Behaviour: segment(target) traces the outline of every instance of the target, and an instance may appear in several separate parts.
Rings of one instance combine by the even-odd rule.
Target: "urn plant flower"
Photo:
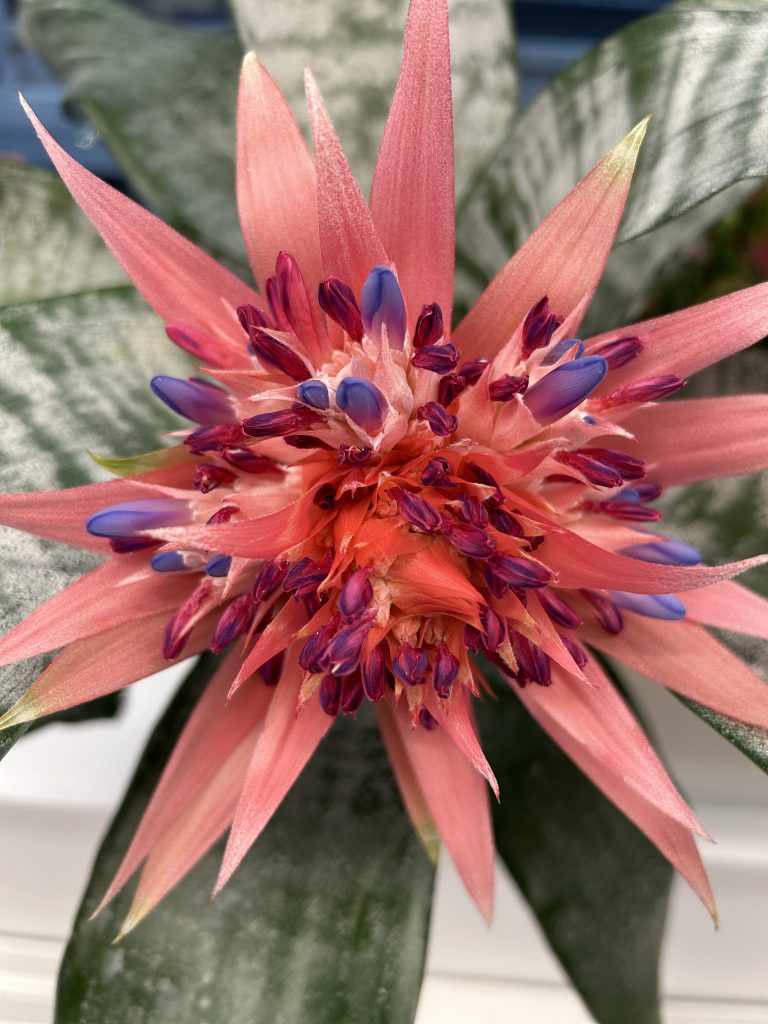
[[[355,182],[311,73],[305,78],[314,152],[310,152],[276,84],[252,54],[242,66],[237,121],[237,202],[255,286],[247,284],[139,206],[78,166],[29,112],[43,145],[75,198],[164,323],[170,340],[190,352],[199,368],[190,380],[155,376],[147,400],[169,404],[185,421],[173,446],[142,458],[139,473],[66,491],[4,495],[0,500],[0,523],[105,555],[103,564],[44,605],[0,641],[2,664],[65,648],[0,723],[19,724],[116,690],[175,661],[210,649],[225,656],[172,755],[105,901],[142,869],[124,932],[135,926],[225,832],[229,836],[216,890],[226,883],[336,719],[373,704],[407,811],[429,849],[439,835],[482,913],[491,916],[494,852],[487,788],[503,801],[474,726],[473,703],[488,698],[483,663],[493,663],[536,720],[610,799],[660,848],[714,913],[713,898],[693,835],[706,835],[598,660],[604,653],[683,695],[743,722],[768,728],[768,692],[763,681],[708,633],[707,625],[768,637],[768,604],[730,579],[765,558],[707,567],[693,548],[666,533],[654,503],[665,486],[765,468],[767,452],[756,426],[768,409],[764,396],[691,400],[674,397],[690,375],[768,334],[768,291],[761,285],[686,311],[586,339],[578,330],[612,247],[647,124],[638,124],[553,211],[499,273],[464,319],[452,328],[454,253],[453,126],[446,0],[411,0],[399,80],[382,141],[368,205]]]

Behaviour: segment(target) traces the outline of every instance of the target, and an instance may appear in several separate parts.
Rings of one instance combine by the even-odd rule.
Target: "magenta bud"
[[[366,568],[355,571],[346,581],[337,600],[337,608],[347,618],[352,618],[360,614],[367,609],[373,599],[373,588],[370,580],[371,568]]]
[[[434,434],[441,437],[449,436],[458,428],[458,420],[456,416],[449,414],[439,402],[430,401],[418,408],[417,415],[418,420],[426,421]]]
[[[339,446],[337,459],[338,465],[362,465],[370,460],[372,453],[372,449],[367,447],[359,447],[348,444],[343,444]]]
[[[246,632],[253,621],[255,606],[250,594],[243,594],[233,599],[221,615],[216,625],[210,646],[210,650],[215,654],[219,654],[224,650],[235,640]]]
[[[660,484],[653,482],[636,483],[633,487],[623,488],[618,497],[623,501],[637,503],[645,503],[654,501],[661,496],[663,492],[663,488]]]
[[[526,316],[523,324],[522,341],[523,357],[527,358],[535,350],[546,346],[550,343],[553,333],[563,321],[563,317],[550,312],[548,299],[546,295],[533,306]]]
[[[489,384],[489,389],[491,400],[495,402],[505,402],[509,401],[517,395],[521,395],[525,393],[529,384],[529,378],[527,374],[516,376],[506,374]]]
[[[253,599],[258,602],[265,601],[273,595],[281,585],[287,574],[287,563],[274,559],[270,559],[262,564],[254,584],[252,592]]]
[[[623,479],[618,470],[602,461],[588,454],[588,449],[561,451],[555,457],[558,462],[575,470],[579,473],[591,484],[595,486],[612,488],[619,487],[623,484]]]
[[[282,474],[283,470],[276,462],[268,457],[255,453],[247,449],[233,448],[224,448],[220,454],[225,461],[243,473],[258,475],[263,474]]]
[[[338,713],[340,706],[342,690],[342,681],[340,677],[335,676],[328,674],[323,679],[320,685],[319,692],[319,699],[320,705],[323,711],[330,716],[335,717]]]
[[[207,427],[201,427],[189,433],[183,442],[194,454],[204,454],[208,452],[219,452],[223,446],[236,445],[246,440],[240,424],[231,423]]]
[[[207,493],[222,485],[230,484],[236,479],[236,475],[225,468],[205,463],[195,465],[195,472],[193,480],[193,487],[203,493]]]
[[[235,514],[239,511],[239,507],[234,505],[224,505],[211,515],[205,525],[217,525],[229,522]]]
[[[277,685],[280,680],[285,659],[285,651],[280,651],[265,662],[257,671],[259,676],[264,684],[269,687],[273,687]]]
[[[406,332],[406,311],[401,289],[394,274],[388,266],[380,265],[373,268],[365,281],[361,296],[361,309],[363,324],[368,337],[381,343],[383,330],[385,327],[389,348],[402,349]]]
[[[303,434],[293,434],[283,436],[283,442],[289,446],[301,450],[309,450],[326,449],[331,448],[329,444],[321,438],[316,436]]]
[[[434,533],[440,526],[440,516],[436,509],[428,502],[419,496],[400,487],[393,487],[388,492],[396,502],[400,513],[410,524],[427,533]]]
[[[498,507],[504,504],[504,497],[495,478],[492,474],[476,463],[470,462],[466,464],[465,469],[468,479],[486,486],[494,488],[495,492],[493,495],[485,499],[485,503],[490,507]]]
[[[523,535],[523,531],[517,520],[508,512],[504,509],[491,507],[489,511],[490,522],[493,527],[506,535],[519,537]]]
[[[460,496],[461,507],[458,512],[458,516],[463,522],[468,523],[479,528],[483,528],[489,524],[489,511],[481,501],[475,496],[464,493]]]
[[[450,342],[437,345],[428,345],[417,350],[411,360],[413,366],[441,375],[447,374],[455,368],[458,363],[460,356],[458,349]]]
[[[341,712],[346,715],[355,713],[359,708],[365,698],[365,694],[359,674],[354,674],[345,678],[342,687],[342,694],[340,708]]]
[[[363,689],[368,699],[373,702],[381,700],[384,696],[386,680],[385,658],[381,643],[379,643],[361,663],[361,677]]]
[[[479,614],[483,632],[483,645],[487,650],[492,652],[497,650],[505,640],[507,631],[504,623],[500,616],[491,608],[487,605],[481,605]]]
[[[329,647],[331,641],[339,628],[340,620],[338,615],[334,615],[330,620],[306,640],[298,657],[298,663],[304,670],[315,674],[328,671],[331,663]]]
[[[252,333],[250,344],[253,352],[262,363],[275,368],[296,382],[302,382],[310,379],[312,375],[304,360],[285,343],[275,338],[264,329],[255,329]]]
[[[419,726],[430,732],[438,728],[439,723],[431,713],[425,706],[421,706],[418,711],[418,718],[417,718]]]
[[[610,500],[601,502],[585,501],[582,506],[585,510],[607,515],[616,519],[633,522],[658,522],[662,517],[662,513],[637,502],[629,500]]]
[[[443,534],[452,545],[463,554],[469,557],[481,559],[489,558],[494,552],[496,548],[496,542],[485,530],[469,524],[456,522],[444,518],[441,527]]]
[[[302,331],[302,325],[311,322],[311,309],[308,292],[303,275],[295,258],[289,252],[281,251],[278,255],[276,261],[276,277],[281,308],[291,329],[298,334]]]
[[[168,339],[195,358],[212,366],[221,366],[221,345],[217,340],[193,328],[174,325],[166,325],[165,330]]]
[[[629,336],[620,338],[605,344],[593,350],[593,354],[598,355],[605,359],[608,364],[609,370],[614,370],[622,367],[637,357],[643,349],[643,345],[638,337]]]
[[[268,328],[270,324],[269,318],[259,308],[252,304],[244,304],[237,307],[236,313],[241,326],[250,339],[252,332],[258,328]]]
[[[460,666],[459,660],[451,651],[446,644],[441,642],[437,644],[435,657],[433,665],[432,684],[437,696],[442,699],[446,699],[450,697],[453,684],[458,674]]]
[[[479,380],[488,365],[488,360],[483,358],[471,360],[465,362],[458,367],[457,374],[464,380],[467,385],[473,385]]]
[[[243,430],[247,435],[258,438],[283,436],[306,429],[323,422],[322,417],[312,409],[300,407],[259,414],[243,420],[242,425]]]
[[[551,685],[551,665],[549,657],[535,644],[519,633],[513,632],[510,637],[514,654],[518,664],[518,681],[524,684],[530,682],[545,686]]]
[[[162,645],[162,655],[167,660],[172,660],[180,654],[184,647],[195,622],[212,590],[212,583],[208,580],[204,580],[195,589],[179,608],[167,625],[164,634]]]
[[[449,476],[450,466],[447,460],[441,456],[437,456],[430,460],[422,472],[420,478],[422,483],[426,486],[432,486],[443,482],[447,480]]]
[[[266,292],[272,318],[277,329],[284,332],[289,332],[291,328],[282,306],[278,282],[276,276],[271,276],[266,281]]]
[[[329,655],[332,674],[340,676],[349,675],[359,667],[362,648],[373,625],[372,617],[366,617],[361,620],[355,621],[345,625],[338,631],[329,646]]]
[[[589,659],[587,652],[577,643],[571,637],[560,635],[560,639],[580,670],[586,665]]]
[[[413,339],[413,349],[419,349],[429,346],[436,346],[444,335],[443,317],[441,308],[436,302],[423,306],[416,323]]]
[[[540,603],[551,620],[558,626],[565,629],[575,629],[582,625],[583,619],[563,598],[545,588],[538,591],[538,596]]]
[[[318,287],[318,301],[321,308],[332,320],[341,326],[348,336],[359,343],[363,336],[363,326],[361,314],[353,292],[349,285],[337,278],[332,277],[320,283]]]
[[[408,643],[403,643],[400,648],[398,654],[393,660],[393,668],[397,677],[407,685],[419,685],[425,683],[425,676],[429,666],[428,657],[422,648],[416,648]]]
[[[601,400],[600,407],[605,409],[632,403],[641,403],[658,401],[675,393],[687,383],[676,375],[663,375],[658,377],[632,382],[617,389]]]
[[[544,566],[525,557],[518,557],[500,553],[494,555],[490,561],[490,567],[494,573],[514,588],[521,589],[538,588],[546,586],[551,580],[551,572]]]
[[[583,589],[579,592],[591,605],[600,624],[609,634],[616,635],[622,631],[624,623],[621,612],[615,603],[602,593],[593,590]]]
[[[322,559],[316,561],[306,555],[292,566],[284,578],[282,586],[285,592],[294,593],[297,598],[304,598],[316,593],[319,586],[327,576],[333,560],[333,551],[329,551]]]
[[[449,406],[454,400],[467,389],[467,381],[461,376],[455,373],[448,373],[441,377],[438,388],[438,400],[439,404],[445,407]]]

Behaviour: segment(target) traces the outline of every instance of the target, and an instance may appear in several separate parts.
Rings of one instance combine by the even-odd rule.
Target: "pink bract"
[[[768,691],[763,681],[708,634],[701,624],[767,637],[768,603],[728,580],[765,558],[706,568],[688,546],[650,531],[660,487],[766,468],[766,395],[663,402],[691,374],[768,334],[768,286],[762,285],[685,311],[579,342],[575,337],[615,239],[646,122],[633,129],[556,208],[493,280],[467,316],[450,331],[454,270],[453,126],[446,0],[411,0],[400,76],[382,141],[368,206],[354,180],[311,73],[306,84],[315,151],[311,156],[283,96],[252,54],[243,64],[237,120],[237,203],[256,288],[243,282],[146,211],[78,166],[27,111],[60,176],[175,340],[194,355],[215,384],[156,379],[153,388],[195,423],[170,464],[124,479],[64,491],[0,496],[0,523],[106,555],[105,563],[41,607],[0,641],[0,664],[65,647],[0,724],[10,726],[95,698],[212,646],[226,654],[172,755],[105,902],[142,866],[141,879],[123,931],[136,925],[224,832],[230,832],[217,890],[257,838],[337,716],[373,702],[408,813],[429,849],[439,833],[480,911],[490,917],[493,897],[493,841],[487,787],[497,788],[474,727],[472,704],[486,685],[474,655],[493,661],[530,713],[592,780],[666,855],[714,913],[712,894],[692,834],[705,834],[592,651],[604,652],[673,690],[744,722],[768,728]]]

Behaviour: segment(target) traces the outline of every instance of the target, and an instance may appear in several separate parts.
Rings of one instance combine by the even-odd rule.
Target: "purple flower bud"
[[[370,653],[366,659],[361,662],[361,676],[362,684],[365,694],[370,701],[376,702],[382,699],[384,695],[386,680],[385,659],[382,644],[378,644]]]
[[[235,417],[233,406],[229,394],[224,389],[201,379],[194,378],[187,380],[165,376],[154,376],[149,383],[152,391],[168,406],[178,414],[205,426],[230,423]]]
[[[406,311],[401,289],[394,274],[389,267],[381,265],[373,268],[364,284],[361,297],[361,307],[363,324],[368,337],[380,343],[382,339],[382,327],[386,328],[389,347],[402,350],[406,331]]]
[[[470,462],[465,464],[465,472],[469,480],[494,488],[495,494],[485,499],[485,502],[489,508],[502,506],[504,502],[504,496],[494,476],[481,466],[475,463]]]
[[[165,499],[146,499],[112,505],[92,515],[86,522],[86,528],[89,533],[99,537],[118,538],[131,537],[136,534],[156,528],[181,526],[190,522],[192,515],[189,503],[183,500],[163,498]]]
[[[488,563],[486,561],[483,566],[483,573],[485,578],[487,589],[492,596],[498,599],[504,596],[509,586],[507,582],[493,572]]]
[[[685,605],[673,594],[640,594],[611,590],[607,590],[608,596],[615,604],[624,609],[649,617],[673,621],[683,618],[686,613]]]
[[[616,604],[605,595],[597,591],[583,589],[579,592],[590,603],[601,626],[609,633],[613,635],[619,634],[623,628],[623,619],[620,611]]]
[[[197,556],[177,551],[166,551],[159,552],[152,556],[150,563],[152,569],[158,572],[180,572],[199,567],[199,561]]]
[[[416,323],[413,339],[413,346],[416,350],[429,346],[435,346],[444,335],[443,317],[441,308],[436,302],[423,306]]]
[[[527,358],[535,350],[548,345],[555,330],[563,321],[563,317],[550,313],[547,295],[546,295],[533,306],[526,316],[523,324],[522,341],[523,357]]]
[[[264,685],[271,687],[275,686],[279,683],[282,673],[283,666],[285,658],[285,651],[280,651],[267,660],[257,671]]]
[[[493,572],[513,587],[518,589],[539,588],[546,586],[551,581],[551,572],[544,566],[527,558],[498,553],[492,557],[489,564]]]
[[[342,682],[341,678],[331,675],[326,675],[322,681],[319,690],[319,700],[322,710],[331,717],[335,717],[338,713],[340,705],[342,689]]]
[[[434,533],[440,525],[440,516],[436,509],[428,502],[419,496],[400,487],[393,487],[387,493],[391,495],[396,502],[400,513],[410,524],[427,533]]]
[[[298,662],[301,668],[314,674],[327,671],[330,667],[331,661],[329,647],[331,641],[339,628],[340,620],[339,615],[334,615],[332,618],[306,640],[298,657]]]
[[[355,423],[369,434],[377,433],[382,428],[388,407],[385,397],[379,389],[367,379],[355,376],[350,376],[343,379],[337,388],[335,405]]]
[[[229,522],[232,518],[239,510],[239,506],[230,505],[226,505],[219,508],[207,521],[206,525],[217,525]]]
[[[441,528],[443,534],[449,542],[462,553],[469,557],[484,559],[489,558],[496,549],[496,542],[485,530],[469,524],[453,522],[447,519],[443,519]]]
[[[425,706],[420,706],[418,713],[418,725],[428,731],[433,731],[438,727],[439,723],[431,713]]]
[[[428,657],[422,648],[416,648],[408,643],[403,643],[400,648],[398,654],[393,660],[393,668],[397,677],[407,685],[419,685],[425,683],[425,676],[429,666]]]
[[[463,363],[457,370],[457,374],[464,380],[467,385],[473,385],[479,380],[488,365],[488,359],[479,358],[481,359],[470,360]]]
[[[206,574],[212,577],[223,577],[227,575],[231,566],[232,557],[224,554],[214,554],[208,561],[205,566],[205,570]]]
[[[245,436],[239,424],[224,424],[210,427],[202,427],[189,433],[183,442],[194,454],[203,454],[209,452],[217,452],[225,445],[236,445],[245,440]]]
[[[228,463],[242,472],[256,475],[263,474],[282,474],[283,470],[274,460],[246,449],[225,448],[221,453],[221,457]]]
[[[586,447],[578,450],[578,451],[611,467],[618,471],[624,480],[638,480],[645,476],[646,465],[643,459],[618,451],[597,447]]]
[[[209,580],[202,581],[179,608],[167,625],[164,634],[162,646],[163,657],[167,660],[172,660],[180,654],[185,645],[191,630],[211,592],[212,587]]]
[[[298,385],[297,392],[297,396],[300,401],[309,406],[315,409],[326,410],[330,409],[330,400],[328,390],[325,384],[321,380],[310,379]]]
[[[276,276],[279,294],[280,305],[291,328],[296,333],[301,335],[302,325],[311,322],[311,310],[308,292],[304,278],[297,262],[290,253],[281,250],[278,254],[276,261]]]
[[[584,344],[579,339],[573,338],[562,339],[554,345],[542,361],[540,365],[553,365],[571,350],[574,357],[578,358],[583,355],[585,348]]]
[[[619,471],[603,461],[588,454],[588,449],[578,450],[562,451],[555,456],[558,462],[579,472],[587,481],[595,486],[612,488],[619,487],[623,484],[623,479]]]
[[[322,310],[343,329],[350,338],[359,342],[363,336],[363,326],[361,314],[353,292],[349,285],[337,278],[332,277],[320,283],[318,287],[318,301]]]
[[[220,617],[215,628],[210,646],[210,650],[215,654],[219,654],[224,650],[236,639],[248,631],[253,620],[255,608],[252,598],[249,594],[244,594],[237,597],[229,604]]]
[[[268,302],[274,323],[278,329],[284,332],[290,331],[291,327],[283,309],[281,299],[279,286],[276,276],[271,276],[266,281],[266,290]]]
[[[366,568],[355,571],[346,581],[337,600],[337,608],[347,618],[352,618],[362,613],[370,604],[373,599],[373,588],[370,580],[371,568]]]
[[[257,329],[252,332],[251,343],[251,348],[262,364],[276,368],[294,381],[301,382],[308,380],[311,376],[311,372],[302,358],[283,342],[273,337],[263,329]]]
[[[339,445],[337,461],[339,465],[362,465],[370,460],[372,451],[369,447],[358,447],[347,444]]]
[[[250,339],[252,332],[257,328],[267,328],[271,325],[267,316],[253,304],[244,304],[237,307],[236,313],[240,324]]]
[[[242,423],[243,430],[247,435],[258,438],[282,436],[302,430],[324,421],[316,412],[307,408],[298,407],[260,414],[245,419]]]
[[[356,670],[360,662],[362,648],[373,625],[373,618],[368,617],[343,625],[331,642],[329,649],[329,655],[332,674],[340,676],[348,675]]]
[[[292,434],[283,436],[283,442],[289,446],[301,450],[329,449],[331,447],[326,441],[319,437],[311,435],[301,434]]]
[[[661,496],[663,492],[663,488],[660,484],[653,482],[645,482],[636,484],[630,488],[624,488],[618,495],[619,499],[626,502],[639,503],[646,503],[654,501]]]
[[[589,659],[588,655],[584,649],[570,637],[561,635],[560,638],[563,644],[570,654],[577,666],[581,669],[586,665]]]
[[[411,360],[413,366],[441,375],[447,374],[455,368],[458,363],[460,356],[458,349],[450,342],[437,345],[427,345],[417,350]]]
[[[549,657],[535,644],[519,633],[513,632],[510,637],[514,654],[519,666],[519,680],[523,685],[529,681],[540,685],[547,686],[551,684],[551,665]]]
[[[606,409],[632,403],[641,403],[658,401],[673,394],[682,388],[686,382],[677,376],[670,374],[633,382],[620,387],[601,400],[600,408]]]
[[[433,433],[441,437],[446,437],[453,433],[458,427],[458,417],[449,414],[443,406],[437,402],[431,401],[417,408],[417,419],[428,422]]]
[[[527,374],[519,376],[506,374],[501,377],[490,384],[489,389],[491,400],[497,402],[506,402],[510,400],[515,396],[525,394],[529,384],[529,378]]]
[[[275,593],[285,578],[288,570],[286,562],[271,558],[263,563],[256,578],[252,592],[253,599],[258,602],[265,601]]]
[[[346,715],[355,713],[363,702],[365,695],[359,674],[345,677],[342,687],[342,694],[340,707],[342,714]]]
[[[436,456],[428,462],[420,477],[422,483],[426,486],[431,486],[445,481],[448,477],[450,469],[450,465],[444,457]]]
[[[662,513],[657,510],[649,508],[633,501],[609,500],[601,502],[586,501],[582,506],[585,510],[607,515],[616,519],[633,522],[656,522],[662,518]]]
[[[558,366],[543,377],[526,392],[524,400],[530,411],[542,425],[553,423],[580,405],[603,379],[607,371],[607,363],[600,356],[587,356]]]
[[[519,537],[523,535],[523,531],[517,520],[508,512],[502,508],[498,508],[490,507],[489,514],[491,525],[502,533],[507,535]]]
[[[450,697],[453,684],[459,672],[460,663],[458,659],[451,651],[446,644],[441,642],[437,644],[435,660],[433,665],[432,684],[437,696],[442,699],[446,699]]]
[[[489,521],[489,511],[481,501],[475,496],[464,493],[460,496],[461,507],[458,512],[459,518],[464,522],[480,528],[487,526]]]
[[[470,625],[466,625],[464,629],[463,642],[466,649],[472,653],[479,654],[483,647],[483,640],[482,635],[478,629]]]
[[[461,376],[455,373],[449,373],[441,377],[438,388],[438,400],[439,404],[445,407],[449,406],[459,395],[465,391],[468,385],[465,379]]]
[[[685,566],[700,564],[702,560],[702,555],[698,550],[682,542],[660,538],[649,542],[629,546],[619,549],[619,553],[645,561],[659,564]]]
[[[642,343],[638,337],[627,336],[617,339],[601,346],[594,350],[592,354],[598,355],[605,359],[608,364],[609,370],[614,370],[622,367],[634,359],[643,349]]]
[[[203,493],[208,493],[219,486],[232,483],[236,479],[236,475],[223,467],[213,465],[205,463],[195,465],[195,472],[193,480],[193,487]]]
[[[487,605],[481,605],[479,613],[483,632],[483,644],[486,649],[491,652],[495,651],[499,648],[506,638],[507,631],[504,623],[500,616],[491,608]]]
[[[575,629],[582,625],[583,619],[570,605],[566,600],[545,588],[538,591],[538,598],[546,613],[555,625],[565,629]]]
[[[317,561],[305,556],[298,562],[293,565],[286,575],[282,585],[284,591],[289,593],[293,592],[297,598],[303,598],[316,593],[318,587],[326,577],[330,569],[333,559],[333,551],[329,551],[322,559]]]

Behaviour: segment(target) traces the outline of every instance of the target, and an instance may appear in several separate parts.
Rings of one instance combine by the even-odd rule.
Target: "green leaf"
[[[630,1006],[632,1024],[659,1024],[658,962],[672,876],[672,867],[632,823],[590,782],[528,714],[503,680],[494,689],[498,699],[483,701],[477,706],[484,748],[500,783],[502,802],[493,805],[495,838],[498,852],[529,903],[550,944],[598,1024],[626,1024]]]
[[[140,15],[115,0],[22,0],[21,9],[23,38],[41,55],[64,84],[71,100],[83,110],[142,199],[172,224],[217,254],[246,266],[234,199],[234,124],[236,89],[242,52],[234,32],[191,31]]]
[[[364,190],[369,182],[399,68],[407,3],[403,0],[372,0],[364,5],[351,0],[296,0],[290,4],[270,4],[263,0],[230,0],[245,47],[255,50],[279,83],[300,123],[307,128],[302,69],[307,62],[316,76],[350,163]],[[512,28],[508,5],[502,0],[450,0],[456,152],[457,194],[461,194],[473,175],[505,135],[515,110],[517,81],[513,58]]]
[[[433,872],[403,812],[377,732],[366,715],[338,722],[224,891],[211,903],[210,894],[223,850],[218,845],[139,927],[116,945],[111,945],[131,899],[126,891],[94,921],[88,920],[119,864],[173,742],[210,673],[212,663],[206,658],[178,695],[153,736],[99,854],[60,972],[56,1024],[121,1024],[134,1018],[164,1024],[205,1020],[209,1024],[360,1024],[408,1024],[413,1020],[423,968]]]
[[[763,80],[768,51],[768,15],[746,2],[747,11],[668,10],[636,22],[614,35],[556,77],[521,116],[458,211],[459,296],[465,306],[542,219],[599,158],[649,112],[654,115],[642,149],[619,240],[626,244],[716,197],[715,217],[743,198],[744,188],[723,196],[730,186],[768,174],[768,153],[763,143],[768,126],[768,94]],[[667,231],[660,241],[668,265],[672,254],[712,221],[703,211],[678,234]],[[618,301],[617,319],[639,294],[642,281],[631,286],[635,263],[620,291],[622,257],[617,256],[618,268],[606,272]],[[654,250],[651,244],[637,251],[641,253]],[[651,276],[660,270],[661,254]]]
[[[105,478],[88,456],[87,448],[124,454],[156,446],[159,432],[178,425],[178,420],[149,392],[148,378],[157,371],[186,373],[188,361],[166,341],[159,321],[129,286],[107,287],[94,291],[60,295],[62,288],[82,288],[91,277],[105,282],[122,279],[116,265],[52,174],[4,165],[0,170],[0,221],[0,281],[8,285],[0,291],[0,420],[3,436],[3,458],[0,467],[0,493],[58,488]],[[95,556],[0,527],[0,635],[4,633],[44,601],[96,564]],[[31,684],[51,657],[45,656],[0,669],[0,709],[6,710]],[[0,732],[0,758],[7,752],[26,727]],[[20,295],[37,301],[16,301]]]

